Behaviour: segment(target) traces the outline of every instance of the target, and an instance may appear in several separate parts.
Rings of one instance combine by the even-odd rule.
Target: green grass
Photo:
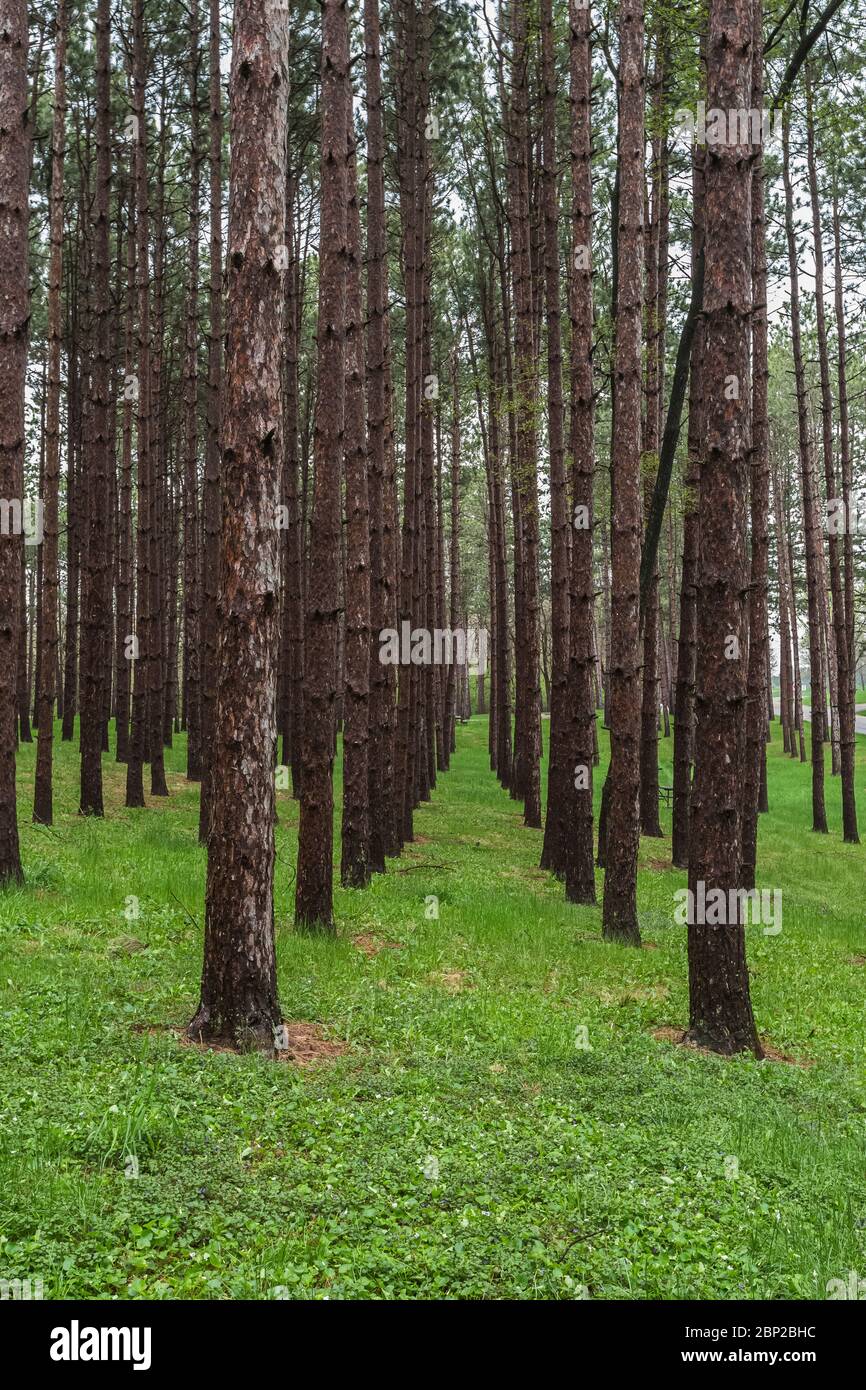
[[[76,749],[58,743],[58,812],[52,832],[30,824],[34,747],[20,750],[21,829],[28,885],[0,896],[0,1187],[0,1278],[42,1278],[48,1298],[575,1298],[824,1298],[827,1280],[866,1269],[864,1030],[866,848],[841,844],[838,781],[827,778],[831,836],[811,835],[809,769],[782,756],[777,725],[769,752],[771,815],[760,820],[760,883],[783,889],[783,933],[747,933],[759,1030],[782,1052],[809,1065],[719,1059],[656,1040],[654,1030],[687,1022],[686,931],[673,925],[673,892],[686,876],[668,869],[670,840],[642,842],[639,905],[646,950],[611,946],[600,940],[600,911],[566,906],[560,885],[537,869],[540,841],[487,769],[485,720],[460,728],[458,757],[416,819],[417,841],[368,890],[336,892],[337,938],[297,936],[291,926],[297,804],[279,794],[277,910],[280,994],[286,1019],[313,1021],[351,1049],[334,1063],[314,1069],[183,1046],[176,1034],[195,1011],[200,965],[205,853],[196,843],[197,792],[183,781],[183,739],[167,756],[172,799],[132,813],[123,809],[123,769],[106,759],[107,819],[84,823],[76,816]],[[370,958],[351,941],[362,933],[395,945]],[[670,781],[671,741],[661,742],[662,781]],[[140,919],[123,915],[139,899]]]

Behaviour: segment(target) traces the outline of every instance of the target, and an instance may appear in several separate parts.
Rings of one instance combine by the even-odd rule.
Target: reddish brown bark
[[[641,537],[640,458],[635,446],[641,431],[641,340],[643,221],[644,78],[643,65],[644,12],[642,0],[624,0],[620,10],[619,111],[619,172],[614,410],[611,452],[611,560],[612,574],[610,692],[611,755],[605,844],[604,937],[630,944],[640,944],[636,899],[639,820],[641,698],[640,693],[639,581]]]
[[[200,22],[198,0],[191,0],[189,15],[189,44],[188,73],[190,122],[189,146],[190,170],[188,222],[188,272],[186,302],[186,330],[184,376],[184,546],[183,550],[185,719],[187,734],[187,778],[195,782],[201,780],[200,587],[198,476],[198,326],[197,322],[198,306],[200,188],[199,114]]]
[[[199,1008],[188,1029],[192,1038],[272,1049],[281,1020],[277,995],[274,932],[276,685],[277,680],[279,536],[276,524],[282,461],[281,333],[283,320],[282,247],[285,242],[286,98],[288,87],[288,11],[263,0],[236,0],[230,89],[231,151],[228,236],[228,275],[218,660],[212,760],[204,960]]]
[[[83,815],[103,816],[102,761],[105,676],[107,665],[110,596],[107,539],[109,516],[109,480],[112,451],[113,420],[110,391],[111,347],[110,241],[109,224],[111,172],[110,65],[110,0],[98,0],[96,19],[96,181],[93,278],[94,319],[91,388],[92,437],[85,477],[87,542],[82,611],[81,654],[81,776],[79,809]]]
[[[25,420],[25,389],[29,303],[28,257],[30,129],[27,94],[27,7],[23,0],[0,0],[0,30],[5,38],[0,49],[0,263],[3,267],[4,292],[0,298],[0,499],[22,503]],[[5,520],[0,538],[0,886],[23,879],[17,824],[15,767],[17,658],[20,620],[20,579],[22,568],[22,536],[7,528]]]
[[[541,0],[541,35],[543,107],[543,149],[544,301],[546,315],[547,359],[548,441],[550,464],[551,528],[551,614],[552,642],[547,805],[541,865],[562,878],[566,874],[569,790],[573,775],[569,753],[567,696],[569,667],[569,519],[565,459],[563,411],[558,199],[556,147],[556,103],[557,81],[554,51],[552,0]]]
[[[223,334],[222,295],[222,148],[223,122],[220,71],[220,0],[209,0],[209,109],[210,113],[209,168],[209,323],[205,474],[203,488],[203,528],[201,630],[201,717],[202,779],[200,800],[199,841],[205,843],[209,833],[211,748],[213,737],[217,635],[217,614],[216,610],[219,564],[221,445],[220,438]]]
[[[370,653],[370,555],[367,440],[365,422],[363,326],[361,284],[361,233],[357,183],[354,120],[350,101],[348,115],[346,294],[344,467],[346,520],[345,673],[343,728],[343,800],[341,881],[345,887],[364,887],[370,879],[368,786]]]
[[[751,147],[731,142],[707,146],[705,170],[704,406],[705,450],[701,465],[697,635],[695,760],[688,884],[691,896],[688,931],[690,1013],[688,1038],[724,1055],[746,1050],[762,1055],[751,1006],[741,900],[729,896],[740,884],[741,814],[746,685],[745,608],[747,561],[746,506],[750,441],[749,365],[751,302]],[[707,54],[708,108],[748,111],[751,88],[752,17],[750,0],[710,0]],[[725,894],[725,911],[719,923],[699,919],[711,914],[697,912],[702,890]]]
[[[343,0],[324,0],[321,87],[321,163],[320,266],[317,359],[318,382],[328,384],[328,391],[320,391],[316,403],[314,446],[315,469],[305,629],[305,698],[295,919],[299,926],[311,929],[334,930],[332,892],[334,713],[337,690],[337,636],[340,601],[340,545],[341,529],[340,478],[344,439],[347,229],[347,125],[350,103],[347,14]]]
[[[832,654],[835,659],[838,712],[839,751],[842,800],[843,838],[846,843],[859,843],[855,794],[855,715],[854,690],[850,669],[851,653],[847,628],[847,609],[843,575],[843,545],[834,527],[828,527],[828,550],[832,604]],[[815,267],[816,326],[818,343],[822,412],[822,441],[827,502],[838,497],[834,450],[832,400],[824,291],[823,242],[810,83],[807,79],[807,163],[811,203]]]
[[[45,419],[44,516],[44,538],[41,552],[42,566],[40,652],[37,725],[38,735],[33,821],[48,825],[53,823],[53,790],[52,765],[54,708],[56,697],[58,640],[58,608],[59,586],[58,553],[60,455],[60,421],[64,194],[63,179],[65,151],[67,17],[66,0],[59,0],[56,18],[54,72],[54,97],[49,224],[48,311],[48,375]]]
[[[572,211],[572,266],[570,283],[571,363],[570,386],[573,522],[571,545],[569,655],[567,699],[569,708],[568,746],[570,782],[568,800],[569,825],[566,840],[566,899],[578,903],[596,903],[593,851],[593,770],[596,731],[593,544],[594,414],[592,357],[593,319],[591,251],[592,244],[591,95],[592,84],[589,9],[571,1],[569,9],[570,49],[570,143]]]
[[[770,469],[769,465],[767,271],[763,154],[759,144],[753,160],[751,188],[752,280],[752,402],[751,507],[751,569],[749,595],[749,655],[747,684],[746,737],[741,860],[741,883],[748,890],[755,886],[757,862],[758,819],[766,744],[766,680],[769,639],[767,590],[769,558]],[[753,0],[751,108],[759,111],[763,105],[763,5]]]
[[[800,463],[801,501],[805,538],[811,699],[812,829],[818,833],[828,833],[824,796],[824,761],[825,687],[822,676],[820,594],[821,547],[820,525],[817,506],[807,390],[801,337],[800,316],[799,271],[794,227],[793,196],[790,172],[789,119],[786,111],[783,121],[783,177],[785,192],[785,224],[789,266],[791,337],[795,371]]]

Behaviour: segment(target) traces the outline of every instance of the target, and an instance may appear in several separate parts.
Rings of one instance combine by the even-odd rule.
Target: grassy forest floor
[[[793,1062],[709,1057],[654,1036],[687,1023],[686,929],[673,925],[673,892],[687,880],[668,868],[671,841],[642,841],[639,898],[644,950],[602,943],[599,911],[566,906],[561,886],[537,868],[541,844],[487,768],[487,721],[477,717],[458,731],[459,754],[416,820],[417,841],[366,891],[337,891],[335,939],[294,935],[291,924],[297,804],[279,792],[277,915],[280,995],[286,1020],[311,1023],[348,1050],[311,1067],[201,1050],[178,1037],[197,1005],[206,854],[197,842],[197,790],[185,783],[183,738],[167,756],[172,798],[132,813],[124,809],[124,769],[106,758],[106,820],[83,822],[76,814],[77,750],[58,741],[56,824],[51,831],[30,824],[35,744],[19,754],[21,827],[28,886],[0,895],[0,1276],[42,1278],[46,1297],[96,1298],[576,1298],[824,1298],[827,1280],[866,1269],[864,1034],[866,848],[841,844],[838,781],[827,778],[830,837],[810,833],[810,771],[782,756],[778,724],[769,751],[770,816],[760,819],[759,884],[783,889],[783,932],[748,931],[754,1002],[761,1034]],[[866,739],[858,739],[860,819],[866,829]],[[662,781],[670,781],[671,741],[661,741]]]

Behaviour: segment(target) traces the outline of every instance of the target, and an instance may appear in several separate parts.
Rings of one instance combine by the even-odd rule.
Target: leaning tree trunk
[[[320,259],[317,380],[328,388],[319,392],[316,408],[314,446],[315,466],[305,630],[305,699],[295,915],[298,926],[333,931],[332,885],[334,714],[337,691],[337,634],[340,603],[341,469],[344,427],[347,234],[347,125],[350,100],[347,14],[342,0],[326,0],[323,6]]]
[[[0,0],[0,31],[5,39],[0,49],[0,262],[3,268],[3,292],[0,296],[0,498],[22,504],[25,425],[25,397],[29,295],[28,252],[29,216],[28,198],[30,139],[27,93],[28,28],[26,0]],[[0,533],[0,886],[22,880],[17,820],[15,768],[17,695],[16,686],[20,614],[20,578],[23,561],[22,536],[4,528]]]
[[[58,566],[59,479],[60,475],[60,422],[64,189],[63,182],[65,147],[67,10],[65,0],[59,0],[56,19],[54,99],[49,227],[48,312],[48,384],[45,424],[44,537],[42,549],[41,642],[39,673],[37,725],[38,739],[33,820],[46,825],[53,824],[52,770],[53,728],[57,681],[59,571]]]
[[[230,91],[231,134],[223,478],[219,610],[221,617],[216,688],[205,922],[205,949],[199,1008],[188,1029],[191,1038],[264,1048],[273,1047],[280,1020],[276,978],[274,923],[276,692],[278,645],[279,502],[282,455],[282,392],[281,387],[283,296],[281,248],[285,243],[286,97],[288,86],[288,11],[265,0],[236,0]]]
[[[688,952],[690,1004],[689,1039],[724,1055],[749,1050],[762,1056],[752,1011],[740,899],[729,896],[739,888],[746,673],[744,661],[748,471],[750,439],[751,208],[751,148],[747,145],[727,143],[707,147],[705,174],[704,406],[705,448],[701,466],[696,687],[695,768],[689,862]],[[748,110],[751,90],[752,17],[750,0],[710,0],[708,46],[708,106],[728,111]],[[699,887],[725,894],[725,910],[720,923],[696,920]]]
[[[620,11],[619,116],[619,175],[614,410],[611,453],[611,556],[612,568],[610,733],[611,753],[605,843],[606,870],[603,905],[604,938],[631,944],[640,944],[636,897],[639,827],[641,703],[639,608],[639,581],[641,544],[640,458],[636,445],[641,433],[641,340],[643,221],[644,78],[643,59],[644,19],[643,0],[624,0]]]

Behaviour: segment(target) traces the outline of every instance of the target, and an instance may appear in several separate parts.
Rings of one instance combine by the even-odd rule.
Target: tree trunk
[[[684,483],[683,553],[680,586],[680,621],[678,645],[673,761],[672,859],[674,867],[687,869],[689,864],[692,776],[694,758],[698,567],[700,548],[700,522],[699,503],[701,468],[704,446],[704,404],[703,395],[704,325],[700,319],[695,328],[690,357],[689,408],[686,471]],[[692,272],[704,252],[705,222],[705,155],[703,147],[695,146],[693,158]]]
[[[751,147],[727,142],[707,147],[705,174],[704,408],[705,451],[701,466],[696,689],[695,768],[689,862],[688,946],[690,1009],[688,1039],[725,1055],[748,1049],[762,1056],[752,1011],[740,898],[732,912],[730,892],[739,888],[746,681],[745,657],[746,507],[750,437],[749,369],[751,301]],[[710,0],[707,58],[709,108],[748,110],[751,90],[752,22],[750,0]],[[696,911],[702,889],[724,893],[726,908],[719,924],[698,920],[711,914]]]
[[[570,301],[571,355],[570,390],[573,517],[571,540],[568,671],[568,824],[565,849],[565,893],[567,901],[593,905],[596,900],[593,852],[593,773],[596,727],[593,544],[594,417],[592,354],[593,343],[592,248],[591,90],[592,84],[589,8],[569,0],[570,67],[571,253]]]
[[[219,571],[221,441],[220,437],[222,374],[222,150],[223,124],[220,67],[220,0],[210,0],[209,21],[209,77],[210,145],[209,149],[210,257],[207,411],[207,432],[203,497],[203,529],[201,635],[201,742],[202,774],[199,825],[199,841],[206,844],[209,832],[211,795],[211,749],[214,731],[215,687],[217,650],[217,595]]]
[[[805,538],[810,666],[812,793],[813,831],[827,834],[827,826],[824,796],[824,760],[823,735],[825,716],[825,689],[822,678],[820,602],[820,585],[821,541],[816,501],[812,444],[809,427],[807,391],[800,330],[799,274],[795,236],[789,146],[789,119],[786,111],[783,123],[783,176],[785,191],[785,219],[791,300],[791,335],[794,360],[798,419],[802,509]]]
[[[643,0],[624,0],[620,11],[619,110],[618,154],[619,164],[616,319],[611,475],[611,559],[612,563],[610,737],[611,749],[605,847],[606,870],[603,906],[604,938],[637,945],[640,941],[636,900],[639,817],[641,708],[639,601],[641,534],[640,459],[636,446],[641,431],[641,340],[643,221],[644,76],[643,63],[644,19]]]
[[[541,0],[541,33],[543,109],[543,163],[544,275],[547,340],[548,443],[550,463],[551,523],[551,599],[552,663],[548,757],[548,791],[541,866],[564,878],[568,859],[567,846],[570,783],[574,776],[570,765],[568,699],[570,594],[569,587],[569,523],[564,442],[560,305],[559,227],[556,140],[556,107],[557,79],[555,62],[552,0]]]
[[[54,96],[49,227],[48,314],[48,388],[45,419],[44,528],[42,552],[41,629],[37,725],[38,739],[33,820],[46,825],[53,825],[53,730],[58,648],[58,596],[59,592],[58,545],[60,457],[60,425],[63,251],[67,17],[66,0],[59,0],[56,18]]]
[[[333,930],[332,890],[334,711],[337,692],[337,634],[340,603],[341,471],[344,434],[346,334],[347,225],[347,126],[350,106],[347,12],[341,0],[324,0],[322,33],[320,278],[317,344],[317,380],[329,387],[319,393],[316,408],[314,444],[315,466],[305,630],[305,700],[295,916],[298,927]]]
[[[850,669],[850,650],[847,627],[847,610],[843,579],[842,547],[835,527],[828,526],[828,548],[832,605],[832,623],[837,671],[839,758],[842,787],[843,838],[846,843],[859,843],[855,794],[855,752],[856,746],[854,692]],[[822,409],[822,438],[827,503],[838,497],[834,453],[831,388],[824,291],[823,241],[812,113],[811,87],[807,70],[807,157],[815,262],[816,323],[818,343]],[[841,271],[837,288],[841,294]]]
[[[102,761],[103,706],[110,603],[107,547],[109,479],[114,424],[111,408],[111,315],[109,214],[111,174],[110,57],[110,0],[98,0],[96,18],[96,182],[93,279],[94,310],[93,357],[91,376],[92,444],[85,476],[87,542],[81,642],[81,761],[80,812],[85,815],[103,816]]]
[[[133,102],[135,154],[135,201],[137,332],[137,374],[133,383],[133,398],[137,403],[136,435],[137,456],[136,610],[133,648],[134,658],[133,675],[132,722],[126,784],[126,807],[137,808],[144,807],[143,766],[146,755],[148,691],[148,645],[150,598],[149,570],[151,509],[150,426],[150,394],[151,381],[149,267],[149,203],[146,114],[145,106],[148,63],[144,22],[144,0],[135,0],[133,8]]]
[[[0,300],[0,498],[22,504],[25,428],[25,395],[29,308],[29,279],[28,266],[30,126],[28,116],[27,81],[28,28],[26,0],[0,0],[0,29],[5,39],[0,67],[0,263],[3,267],[4,290]],[[23,880],[17,824],[15,763],[17,654],[20,622],[20,582],[23,560],[23,537],[5,524],[0,536],[0,886]]]
[[[186,300],[186,326],[184,394],[184,530],[183,544],[185,721],[187,732],[187,779],[201,781],[200,605],[199,511],[198,500],[198,420],[197,405],[198,383],[198,304],[200,187],[199,116],[200,21],[198,0],[191,0],[189,19],[190,177],[188,224],[188,274]]]
[[[236,0],[230,89],[231,151],[228,239],[228,282],[218,661],[212,759],[204,959],[199,1009],[188,1030],[191,1038],[271,1049],[281,1020],[277,995],[274,930],[276,691],[278,648],[278,531],[276,527],[282,457],[282,388],[283,265],[278,249],[285,244],[286,133],[288,77],[288,11],[263,0]]]
[[[370,881],[368,788],[370,653],[370,553],[367,444],[365,422],[363,326],[361,283],[361,233],[357,186],[354,120],[350,100],[348,109],[347,216],[344,455],[346,522],[346,578],[345,695],[343,729],[343,798],[341,883],[347,887],[364,887]]]
[[[749,595],[749,651],[747,685],[745,774],[743,786],[743,811],[741,865],[741,885],[748,890],[755,887],[757,859],[758,819],[763,769],[766,757],[766,678],[769,642],[767,589],[768,585],[770,486],[768,397],[767,261],[764,204],[764,177],[762,145],[758,145],[753,158],[751,188],[752,283],[752,401],[751,510],[751,569]],[[751,109],[763,109],[763,4],[753,0],[752,39]]]

